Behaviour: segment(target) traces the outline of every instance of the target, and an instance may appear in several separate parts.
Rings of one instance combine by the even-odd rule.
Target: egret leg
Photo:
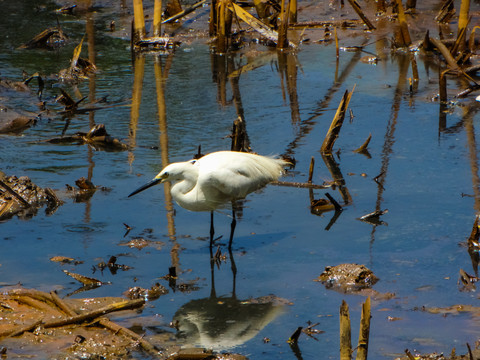
[[[231,229],[230,234],[229,243],[228,247],[230,251],[232,246],[233,241],[234,231],[236,227],[236,218],[235,211],[236,210],[232,209],[232,216]]]
[[[233,255],[232,248],[233,238],[234,232],[236,225],[236,220],[235,211],[236,210],[232,209],[232,216],[231,229],[228,248],[231,263],[231,267],[233,278],[233,283],[232,296],[235,297],[236,295],[236,279],[237,269]]]
[[[211,211],[210,218],[210,251],[212,252],[214,237],[214,224],[213,219],[214,221],[214,215],[213,211]]]

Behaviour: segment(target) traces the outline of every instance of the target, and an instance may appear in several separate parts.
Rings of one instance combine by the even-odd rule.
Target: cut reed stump
[[[351,341],[351,329],[348,304],[343,300],[340,309],[340,360],[350,360],[352,352]]]
[[[370,328],[371,310],[371,305],[370,298],[369,296],[362,306],[362,310],[360,326],[358,345],[357,349],[356,360],[367,360],[368,349],[369,335]]]

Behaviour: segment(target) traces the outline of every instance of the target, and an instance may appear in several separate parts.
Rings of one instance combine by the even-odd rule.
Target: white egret
[[[218,151],[204,156],[197,160],[192,160],[184,162],[173,163],[167,166],[149,182],[131,193],[129,197],[157,184],[169,181],[174,183],[171,189],[172,198],[182,207],[192,211],[213,211],[230,201],[244,198],[250,193],[263,187],[269,183],[276,180],[282,175],[283,169],[289,162],[283,160],[244,152]]]
[[[169,164],[149,182],[131,193],[129,197],[157,184],[165,182],[172,182],[171,194],[173,198],[181,207],[193,211],[212,211],[211,235],[213,238],[213,211],[231,201],[244,198],[250,193],[263,187],[269,183],[276,180],[282,175],[284,167],[290,163],[282,159],[258,155],[250,153],[229,151],[218,151],[206,155],[197,160]]]

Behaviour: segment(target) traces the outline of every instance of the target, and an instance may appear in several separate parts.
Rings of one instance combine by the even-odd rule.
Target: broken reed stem
[[[349,2],[353,8],[363,21],[368,28],[370,30],[374,30],[376,29],[374,25],[370,22],[361,9],[361,7],[357,4],[355,0],[349,0]]]
[[[66,314],[69,316],[75,316],[78,314],[70,308],[57,294],[55,291],[51,291],[50,294],[52,298],[52,300],[56,305],[58,307]]]
[[[134,31],[132,35],[133,41],[135,44],[138,40],[142,40],[146,34],[145,25],[143,6],[143,1],[141,0],[133,0],[134,14]]]
[[[290,337],[287,341],[290,344],[296,344],[298,341],[299,336],[300,336],[302,331],[302,327],[298,327]]]
[[[80,323],[84,321],[93,319],[111,312],[129,309],[136,308],[144,305],[145,301],[144,299],[136,299],[138,300],[125,301],[117,303],[111,304],[107,306],[80,315],[72,316],[63,319],[45,322],[43,325],[46,328],[59,327],[67,325]]]
[[[447,23],[455,13],[454,4],[453,5],[453,0],[446,0],[443,4],[436,17],[435,18],[436,21],[440,23]]]
[[[362,311],[360,325],[358,345],[357,349],[356,360],[367,360],[368,349],[369,335],[370,328],[371,310],[371,304],[370,297],[368,297],[365,302],[362,306]]]
[[[345,116],[351,97],[353,93],[354,89],[350,92],[346,90],[342,99],[338,107],[329,129],[321,147],[320,151],[324,154],[331,154],[333,146],[335,142],[339,135]]]
[[[397,7],[399,24],[403,40],[403,46],[407,47],[411,45],[411,40],[408,28],[408,25],[401,0],[395,0]]]
[[[342,304],[340,308],[340,360],[351,360],[352,349],[351,344],[351,330],[349,312],[348,304],[342,299]]]
[[[57,316],[61,316],[63,314],[55,307],[51,306],[48,302],[51,302],[51,299],[47,300],[40,300],[36,298],[26,295],[22,295],[20,296],[12,296],[12,298],[16,301],[27,305],[44,313],[51,315]]]
[[[308,183],[310,184],[312,183],[313,173],[315,161],[313,155],[311,158],[310,167],[309,165],[309,170]]]
[[[460,70],[459,66],[458,65],[450,52],[446,46],[439,40],[435,38],[431,37],[429,37],[429,41],[434,45],[443,56],[447,64],[454,70]]]
[[[192,12],[199,7],[203,6],[203,4],[207,1],[205,0],[201,0],[190,7],[181,11],[170,17],[166,19],[161,22],[163,24],[177,20]],[[213,20],[209,21],[215,23],[216,19],[214,16]]]
[[[100,325],[110,330],[116,334],[121,334],[131,339],[139,344],[146,351],[152,354],[158,355],[158,352],[162,350],[157,348],[152,344],[146,340],[141,336],[130,330],[129,329],[115,323],[106,318],[101,318],[98,322]]]
[[[161,35],[161,27],[162,23],[161,19],[162,13],[162,0],[155,0],[154,5],[154,9],[153,30],[153,36],[156,37],[160,37]]]
[[[367,151],[369,143],[370,142],[372,137],[371,132],[366,140],[358,149],[354,150],[354,152],[359,153],[361,153]]]

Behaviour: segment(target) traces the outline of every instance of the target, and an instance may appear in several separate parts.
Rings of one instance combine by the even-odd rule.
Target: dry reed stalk
[[[133,43],[135,43],[139,40],[141,40],[145,37],[146,33],[145,26],[143,6],[143,1],[141,0],[133,0],[134,14],[134,31],[132,35]]]
[[[469,21],[469,16],[470,0],[462,0],[461,2],[459,18],[458,20],[457,41],[459,44],[458,51],[463,52],[465,48],[465,39],[466,29],[468,25]]]
[[[219,0],[217,7],[217,53],[222,54],[226,52],[227,47],[226,30],[225,13],[226,9],[225,4],[225,0]]]
[[[443,23],[447,23],[455,14],[455,10],[453,0],[445,0],[435,19],[438,22]]]
[[[286,0],[282,0],[281,4],[280,19],[280,25],[278,28],[278,36],[277,49],[282,50],[288,47],[287,33],[288,27],[288,18],[286,14],[287,10],[286,4]]]
[[[368,28],[369,30],[373,30],[377,29],[375,27],[368,19],[364,14],[361,8],[357,3],[355,0],[349,0],[349,2],[353,8],[357,13],[363,21]]]
[[[260,33],[261,35],[275,43],[278,43],[278,38],[279,36],[277,32],[273,30],[267,25],[246,11],[241,7],[233,2],[228,3],[228,8],[239,18],[244,21],[256,31]],[[288,40],[288,42],[289,47],[294,48],[297,46]]]
[[[403,41],[402,45],[407,47],[411,45],[411,40],[408,28],[408,24],[406,18],[401,0],[395,0],[397,7],[398,14],[398,18],[400,26]]]
[[[356,360],[367,360],[368,349],[369,335],[370,328],[371,310],[371,306],[370,297],[368,297],[365,302],[362,306],[362,311],[360,325],[358,345],[357,349]]]
[[[211,4],[210,5],[210,9],[209,28],[209,34],[210,36],[214,36],[216,34],[217,30],[217,23],[216,25],[217,17],[217,4],[218,0],[212,0]]]
[[[339,135],[345,116],[351,97],[353,93],[354,89],[350,92],[346,90],[338,107],[329,129],[325,138],[323,142],[320,150],[322,154],[331,154],[333,146],[335,142]]]
[[[161,29],[162,21],[161,23],[162,9],[162,0],[155,0],[154,5],[154,9],[153,30],[153,36],[156,37],[160,37],[161,35]]]
[[[289,13],[288,22],[291,23],[296,23],[297,21],[297,10],[298,12],[297,5],[297,0],[290,0],[289,3]]]
[[[348,304],[342,299],[342,304],[340,308],[340,360],[350,360],[352,352],[351,341],[351,328],[350,321]]]

